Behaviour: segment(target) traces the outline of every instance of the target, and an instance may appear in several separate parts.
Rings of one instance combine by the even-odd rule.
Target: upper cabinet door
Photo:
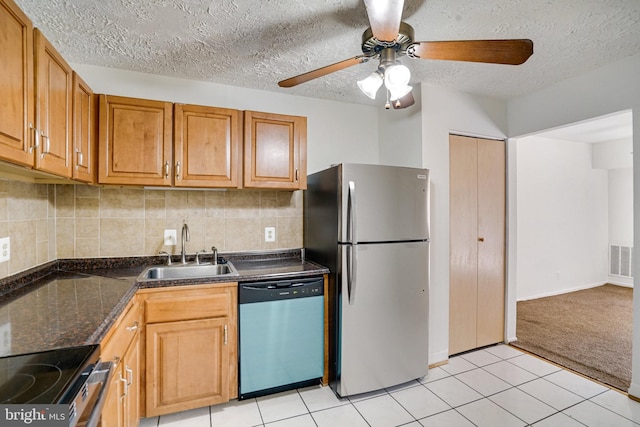
[[[165,186],[171,185],[172,169],[171,153],[172,149],[172,103],[166,102],[104,95],[100,95],[99,144],[99,184],[119,184]]]
[[[18,8],[12,0],[0,0],[0,127],[0,159],[33,167],[33,152],[29,150],[34,133],[33,74],[33,25],[26,15]]]
[[[87,84],[74,72],[73,75],[73,142],[72,157],[73,161],[72,172],[73,179],[89,183],[95,183],[96,179],[96,174],[95,161],[98,154],[95,152],[97,139],[97,98]]]
[[[72,112],[72,69],[39,30],[34,29],[36,56],[35,66],[37,78],[36,82],[37,106],[36,115],[37,129],[40,139],[36,154],[36,165],[37,169],[56,174],[60,176],[71,177]]]
[[[245,111],[244,143],[244,186],[248,188],[265,188],[294,190],[301,189],[306,189],[306,117],[281,115],[250,111]]]
[[[191,105],[176,104],[174,113],[174,180],[175,186],[184,187],[217,187],[230,188],[239,186],[241,122],[241,112],[237,110]]]

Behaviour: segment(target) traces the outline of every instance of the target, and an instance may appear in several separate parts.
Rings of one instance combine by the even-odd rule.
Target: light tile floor
[[[503,427],[534,425],[538,427],[609,426],[640,426],[640,403],[633,401],[623,394],[506,345],[498,345],[450,358],[448,364],[430,370],[428,377],[384,390],[340,399],[327,387],[316,386],[243,401],[234,401],[224,404],[159,417],[141,419],[141,427],[159,426],[186,427],[248,427],[257,426],[280,427],[391,427],[395,426],[462,427],[472,426]]]

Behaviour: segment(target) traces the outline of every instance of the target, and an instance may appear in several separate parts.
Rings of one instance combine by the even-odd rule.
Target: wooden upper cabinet
[[[74,72],[73,75],[73,116],[72,179],[88,183],[96,183],[96,165],[97,155],[96,151],[97,135],[97,98],[87,84]]]
[[[28,166],[33,166],[34,153],[28,149],[32,146],[34,119],[33,68],[33,25],[26,15],[20,10],[12,0],[0,0],[0,68],[1,72],[0,81],[0,159]]]
[[[230,188],[239,186],[241,126],[241,112],[237,110],[193,105],[175,104],[174,117],[174,185],[181,187],[221,187]]]
[[[117,184],[167,186],[172,182],[172,163],[171,159],[172,143],[172,103],[166,102],[104,95],[100,95],[99,144],[99,184]]]
[[[36,112],[37,133],[36,142],[36,168],[40,170],[71,178],[72,113],[72,87],[73,71],[69,65],[42,34],[39,30],[35,29],[34,33],[35,41],[35,62],[37,105]]]
[[[248,188],[265,188],[294,190],[306,189],[306,117],[282,115],[250,111],[245,111],[244,140],[244,186]]]

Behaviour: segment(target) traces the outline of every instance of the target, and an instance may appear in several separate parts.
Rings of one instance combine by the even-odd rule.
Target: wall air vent
[[[617,245],[610,245],[610,267],[609,274],[612,275],[633,278],[633,273],[632,269],[633,261],[633,247]]]

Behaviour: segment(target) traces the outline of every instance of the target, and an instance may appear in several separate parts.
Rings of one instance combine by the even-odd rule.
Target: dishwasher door
[[[239,288],[239,399],[263,395],[317,383],[324,373],[324,299],[323,295],[324,283],[321,277],[312,279],[277,281],[241,284]]]

